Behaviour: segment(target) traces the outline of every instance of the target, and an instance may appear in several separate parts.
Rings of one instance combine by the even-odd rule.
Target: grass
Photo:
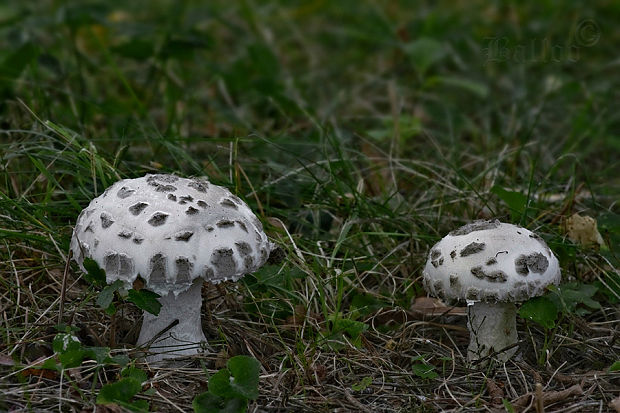
[[[0,9],[0,411],[91,411],[101,385],[118,379],[118,366],[97,366],[90,360],[62,375],[40,375],[28,367],[53,354],[51,344],[59,322],[72,325],[85,346],[108,346],[132,356],[141,312],[125,303],[113,318],[95,305],[98,291],[88,285],[74,264],[64,273],[72,226],[82,208],[114,181],[156,171],[208,176],[212,182],[229,187],[258,213],[271,239],[288,253],[282,264],[267,266],[235,285],[205,286],[204,331],[216,352],[200,359],[210,375],[236,354],[252,355],[261,362],[260,394],[250,411],[536,411],[535,385],[541,382],[546,411],[613,411],[610,402],[619,397],[620,376],[608,368],[620,359],[618,340],[620,152],[617,57],[619,7],[613,1],[515,4],[504,2],[287,2],[56,1],[24,2],[10,0]],[[429,248],[448,231],[471,220],[495,217],[540,232],[560,259],[565,285],[594,289],[589,302],[580,294],[549,330],[526,319],[518,319],[521,355],[505,365],[471,370],[464,362],[468,336],[462,311],[437,315],[421,309],[421,273]],[[192,398],[206,389],[207,375],[196,362],[179,371],[135,364],[149,371],[151,411],[190,411]],[[595,217],[606,244],[597,250],[575,244],[567,238],[563,223],[574,213]]]

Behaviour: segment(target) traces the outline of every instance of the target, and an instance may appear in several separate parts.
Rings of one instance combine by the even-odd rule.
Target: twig
[[[152,338],[148,341],[139,347],[146,349],[147,349],[158,339],[164,334],[174,327],[179,324],[179,319],[176,319],[169,324],[169,325],[159,332]]]
[[[61,324],[63,316],[64,310],[64,304],[66,293],[68,275],[70,266],[70,262],[72,255],[72,251],[70,248],[66,258],[66,260],[63,275],[61,288],[61,292],[59,306],[58,324]]]
[[[537,382],[536,385],[535,395],[536,401],[536,405],[535,403],[537,413],[544,413],[542,385],[541,383]]]

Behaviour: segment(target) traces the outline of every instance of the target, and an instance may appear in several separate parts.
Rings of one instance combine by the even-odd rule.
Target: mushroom
[[[121,180],[106,189],[102,195],[92,200],[79,216],[72,235],[71,246],[74,258],[83,272],[85,258],[91,258],[105,270],[107,284],[122,280],[125,289],[130,288],[138,276],[144,280],[145,287],[160,295],[161,310],[157,317],[145,311],[138,345],[148,344],[170,325],[175,325],[157,339],[148,360],[152,362],[174,357],[197,354],[199,347],[195,344],[206,341],[200,322],[200,313],[202,302],[201,287],[204,280],[216,283],[227,280],[235,281],[263,265],[268,258],[271,246],[259,220],[246,204],[226,188],[212,184],[203,178],[185,178],[164,174],[149,174],[141,178]]]
[[[470,343],[468,349],[468,360],[472,362],[495,354],[498,360],[505,362],[516,353],[517,334],[516,325],[516,303],[544,294],[547,285],[560,283],[561,274],[558,260],[541,237],[524,228],[494,220],[479,220],[466,225],[451,232],[431,248],[423,273],[423,281],[426,292],[450,302],[467,301],[468,328],[470,332]]]

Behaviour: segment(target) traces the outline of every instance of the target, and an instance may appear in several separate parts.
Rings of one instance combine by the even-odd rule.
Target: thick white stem
[[[516,306],[512,303],[491,303],[477,302],[468,306],[468,326],[470,333],[470,343],[468,349],[468,360],[473,361],[478,360],[514,344],[517,343],[516,314]],[[507,350],[497,354],[495,357],[501,362],[505,362],[513,356],[517,350],[517,345]]]
[[[201,325],[201,314],[202,298],[201,293],[202,279],[197,279],[188,290],[175,296],[172,292],[158,299],[162,306],[158,317],[145,311],[143,317],[143,321],[137,345],[143,345],[152,341],[154,337],[178,319],[178,324],[168,330],[150,344],[149,349],[152,354],[147,357],[147,361],[154,362],[175,357],[196,355],[200,349],[200,343],[206,341]]]

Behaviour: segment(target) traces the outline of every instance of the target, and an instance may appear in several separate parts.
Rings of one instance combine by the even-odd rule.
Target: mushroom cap
[[[558,260],[541,237],[522,227],[493,220],[488,221],[480,220],[466,225],[451,232],[431,248],[423,273],[424,288],[431,294],[449,301],[465,300],[469,302],[519,302],[544,293],[546,285],[560,283],[561,274]]]
[[[262,266],[268,258],[271,246],[259,220],[246,204],[226,188],[212,184],[203,178],[183,178],[173,175],[149,174],[143,177],[118,181],[96,198],[80,213],[72,235],[71,246],[74,258],[84,272],[84,258],[93,258],[105,271],[108,284],[121,279],[128,289],[139,275],[144,279],[147,288],[161,295],[171,292],[177,294],[188,289],[197,277],[216,283],[227,280],[236,280]]]

